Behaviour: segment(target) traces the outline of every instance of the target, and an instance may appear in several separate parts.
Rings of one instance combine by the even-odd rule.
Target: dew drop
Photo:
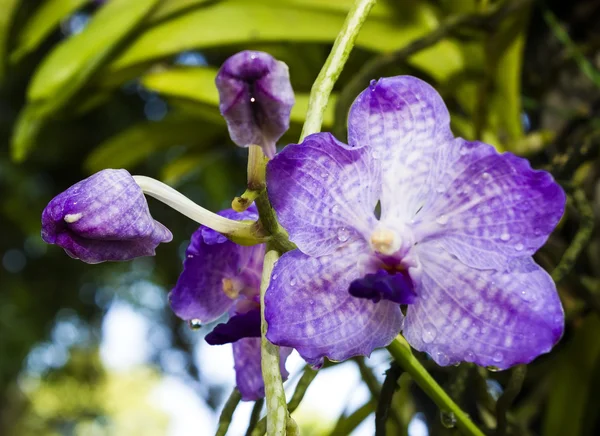
[[[324,172],[321,173],[321,177],[325,179],[327,179],[328,175],[328,173],[324,171]]]
[[[445,225],[448,221],[448,219],[449,219],[447,215],[443,214],[444,215],[440,215],[436,220],[437,223],[441,225]]]
[[[515,244],[515,249],[518,251],[522,251],[524,249],[524,245],[520,243],[519,242],[516,246]]]
[[[474,362],[475,358],[475,354],[471,351],[467,351],[464,360],[467,362]]]
[[[510,238],[510,234],[506,233],[503,233],[500,237],[501,240],[504,241],[508,241]]]
[[[487,180],[491,177],[489,173],[485,172],[484,172],[481,177],[483,178],[481,179]]]
[[[254,103],[256,101],[255,97],[251,97],[250,100],[251,103]]]
[[[424,327],[422,334],[422,338],[423,342],[428,343],[430,343],[434,341],[437,335],[437,331],[435,327],[431,324],[427,322]]]
[[[438,184],[436,187],[436,192],[441,193],[445,192],[446,190],[446,189],[445,185],[441,184]]]
[[[499,352],[494,353],[492,357],[492,358],[494,362],[500,362],[502,361],[504,356],[503,355],[502,353],[498,351]]]
[[[339,210],[339,206],[337,205],[333,205],[330,210],[332,214],[337,214]]]
[[[448,365],[450,361],[449,357],[442,351],[437,351],[436,354],[436,360],[439,365],[444,366]]]
[[[292,287],[296,285],[296,280],[294,279],[293,278],[290,282],[290,286],[292,286]]]
[[[337,230],[337,237],[339,241],[344,242],[345,242],[349,239],[350,235],[350,231],[347,228],[343,227]]]
[[[271,280],[274,281],[278,278],[278,275],[277,274],[273,274]]]
[[[202,326],[201,320],[199,319],[192,319],[188,321],[188,325],[191,330],[199,330]]]
[[[380,158],[380,154],[379,151],[375,150],[373,151],[372,151],[371,155],[373,158],[374,159],[378,159]]]
[[[455,416],[453,412],[446,411],[444,410],[440,410],[440,419],[443,426],[450,429],[455,427],[457,421]]]
[[[534,232],[533,230],[535,236],[540,236],[542,234],[542,230],[539,228],[538,227],[534,228]]]
[[[377,80],[373,79],[370,82],[370,87],[371,91],[375,91],[375,90],[377,86]]]

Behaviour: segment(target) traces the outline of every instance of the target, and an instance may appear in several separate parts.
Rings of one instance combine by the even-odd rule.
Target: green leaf
[[[222,127],[208,124],[203,124],[193,119],[178,119],[173,117],[165,119],[159,122],[144,122],[133,126],[118,134],[96,147],[86,160],[84,166],[88,172],[93,173],[105,168],[132,168],[157,151],[173,146],[180,145],[192,146],[207,145],[222,131]]]
[[[6,54],[8,51],[8,43],[10,34],[13,15],[19,4],[19,0],[0,0],[0,73],[0,85],[1,85],[4,77],[6,65]]]
[[[16,48],[11,54],[10,58],[11,62],[17,62],[26,55],[37,48],[54,29],[59,26],[60,22],[90,1],[88,0],[47,0],[36,10],[34,15],[28,20],[23,28],[18,34]]]
[[[595,370],[600,358],[600,342],[597,335],[600,330],[600,319],[595,315],[590,315],[578,329],[560,358],[554,364],[555,369],[551,375],[551,390],[549,394],[547,410],[545,417],[543,435],[548,436],[580,435],[586,424],[583,419],[587,404],[595,401],[596,392],[591,389]]]
[[[126,0],[111,0],[98,11],[84,31],[63,41],[46,57],[34,75],[28,90],[28,104],[20,116],[13,135],[12,148],[13,158],[18,161],[23,160],[34,144],[36,135],[42,125],[68,102],[89,80],[97,71],[114,53],[122,41],[136,29],[139,24],[152,10],[160,0],[140,0],[133,2]]]
[[[108,68],[108,75],[113,74],[139,64],[170,56],[185,50],[210,48],[228,45],[268,42],[280,42],[331,43],[336,37],[345,18],[345,10],[310,8],[303,6],[304,2],[278,1],[249,2],[242,0],[228,0],[198,8],[152,27],[138,37]],[[371,16],[363,27],[357,41],[358,46],[370,50],[387,52],[395,50],[434,29],[439,23],[435,10],[425,3],[419,3],[419,7],[409,20],[399,23],[392,14]],[[456,45],[448,41],[443,42],[413,57],[413,61],[420,67],[426,68],[436,78],[447,75],[463,67],[462,54]]]
[[[113,54],[118,44],[126,37],[133,32],[142,20],[147,16],[160,0],[138,0],[134,2],[127,0],[110,0],[94,16],[84,31],[67,39],[58,45],[43,62],[35,73],[28,91],[28,100],[44,100],[53,99],[65,93],[72,95],[75,91],[83,86],[92,74],[96,72],[99,66]]]
[[[207,152],[200,153],[186,154],[168,163],[162,168],[160,177],[163,182],[168,184],[171,186],[177,186],[193,175],[197,174],[217,159],[221,157],[223,151],[205,151]]]
[[[162,72],[148,74],[142,78],[142,84],[147,88],[167,97],[190,100],[205,105],[213,106],[216,115],[218,112],[219,96],[215,85],[216,69],[210,68],[183,68],[167,70]],[[309,95],[305,94],[296,94],[296,102],[292,110],[291,117],[291,122],[303,123],[308,106]],[[337,96],[331,96],[324,118],[324,125],[332,126],[334,117],[333,111]]]

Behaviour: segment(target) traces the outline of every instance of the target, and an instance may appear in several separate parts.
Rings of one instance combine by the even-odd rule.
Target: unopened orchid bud
[[[169,242],[172,238],[171,232],[164,226],[152,218],[142,190],[126,169],[105,169],[74,185],[51,200],[42,215],[42,237],[45,242],[62,247],[70,256],[91,264],[107,261],[122,261],[155,254],[155,248],[162,242]]]
[[[220,110],[227,123],[231,138],[238,146],[245,147],[252,145],[260,145],[267,156],[271,158],[275,155],[277,141],[289,127],[290,114],[294,101],[294,94],[290,82],[287,64],[277,60],[267,53],[255,51],[244,51],[234,55],[225,61],[217,75],[216,82],[220,98]]]

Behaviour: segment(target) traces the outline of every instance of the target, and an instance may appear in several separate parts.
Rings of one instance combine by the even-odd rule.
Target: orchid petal
[[[481,270],[471,268],[458,260],[436,243],[431,242],[418,245],[418,255],[421,262],[420,283],[416,289],[418,296],[416,304],[408,306],[404,327],[404,336],[414,348],[428,353],[439,365],[449,365],[464,361],[504,369],[516,364],[528,363],[540,354],[547,353],[560,338],[564,327],[564,313],[554,284],[550,276],[529,257],[513,258],[507,271]]]
[[[403,317],[398,304],[383,300],[376,304],[369,300],[352,297],[348,291],[351,282],[362,275],[360,260],[367,247],[366,243],[356,242],[339,249],[331,255],[314,258],[307,256],[298,250],[285,253],[275,265],[271,282],[265,297],[265,315],[268,326],[267,338],[276,345],[294,347],[306,361],[315,366],[322,364],[324,356],[337,362],[357,355],[368,355],[376,348],[385,346],[390,343],[400,330]]]
[[[383,173],[383,190],[381,200],[382,220],[390,219],[408,222],[417,211],[429,194],[429,180],[434,163],[433,157],[439,145],[452,140],[452,134],[449,127],[449,114],[443,101],[435,89],[421,80],[410,76],[397,76],[373,81],[370,86],[357,97],[350,110],[348,125],[348,139],[351,147],[368,149],[370,153],[380,159]]]
[[[281,223],[288,230],[291,240],[307,255],[318,256],[332,253],[339,246],[357,239],[367,237],[375,222],[374,209],[377,203],[380,191],[379,173],[373,164],[372,157],[364,150],[352,150],[327,133],[317,133],[306,138],[303,143],[289,145],[267,165],[267,185],[269,197]]]
[[[414,231],[418,240],[422,242],[432,239],[439,240],[446,249],[470,266],[477,268],[504,269],[512,257],[532,256],[544,243],[563,215],[566,198],[564,192],[548,172],[531,169],[529,161],[509,153],[499,154],[492,146],[479,142],[470,142],[457,138],[450,146],[440,148],[436,162],[435,179],[431,181],[433,194],[414,219]]]

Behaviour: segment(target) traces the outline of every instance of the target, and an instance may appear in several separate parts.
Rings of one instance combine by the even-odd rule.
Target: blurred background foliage
[[[191,434],[174,430],[167,412],[152,401],[154,388],[166,379],[183,381],[210,410],[219,411],[226,395],[224,383],[203,370],[201,332],[192,332],[171,314],[165,300],[180,271],[182,254],[195,224],[150,199],[153,216],[173,230],[175,241],[158,249],[157,257],[124,264],[86,265],[68,258],[60,249],[43,245],[40,236],[40,212],[51,198],[75,182],[102,168],[120,168],[161,179],[213,211],[224,208],[244,190],[246,153],[232,145],[219,112],[214,78],[221,61],[241,49],[265,50],[288,64],[297,100],[290,129],[280,144],[297,141],[307,105],[310,89],[353,0],[0,0],[0,306],[0,435]],[[380,0],[365,25],[328,106],[323,127],[344,139],[347,110],[353,99],[374,77],[409,73],[429,81],[441,92],[451,110],[453,131],[469,139],[481,138],[501,149],[529,157],[535,167],[550,169],[569,193],[569,206],[561,225],[535,258],[555,276],[567,316],[566,334],[553,352],[530,365],[523,382],[523,368],[497,373],[467,365],[441,369],[426,361],[432,373],[484,429],[494,434],[591,435],[600,433],[600,340],[600,244],[594,229],[600,214],[599,162],[600,130],[600,2],[593,0]],[[347,434],[367,419],[366,434],[373,433],[373,420],[389,360],[385,352],[366,362],[361,359],[343,365],[356,365],[371,397],[362,405],[346,409],[341,417],[298,416],[306,435]],[[403,374],[391,405],[388,434],[452,434],[452,417],[443,415]],[[112,361],[106,337],[126,335],[138,326],[140,316],[144,318],[142,359],[124,372]],[[215,417],[194,434],[212,434]],[[108,322],[120,313],[126,314],[118,324]]]

